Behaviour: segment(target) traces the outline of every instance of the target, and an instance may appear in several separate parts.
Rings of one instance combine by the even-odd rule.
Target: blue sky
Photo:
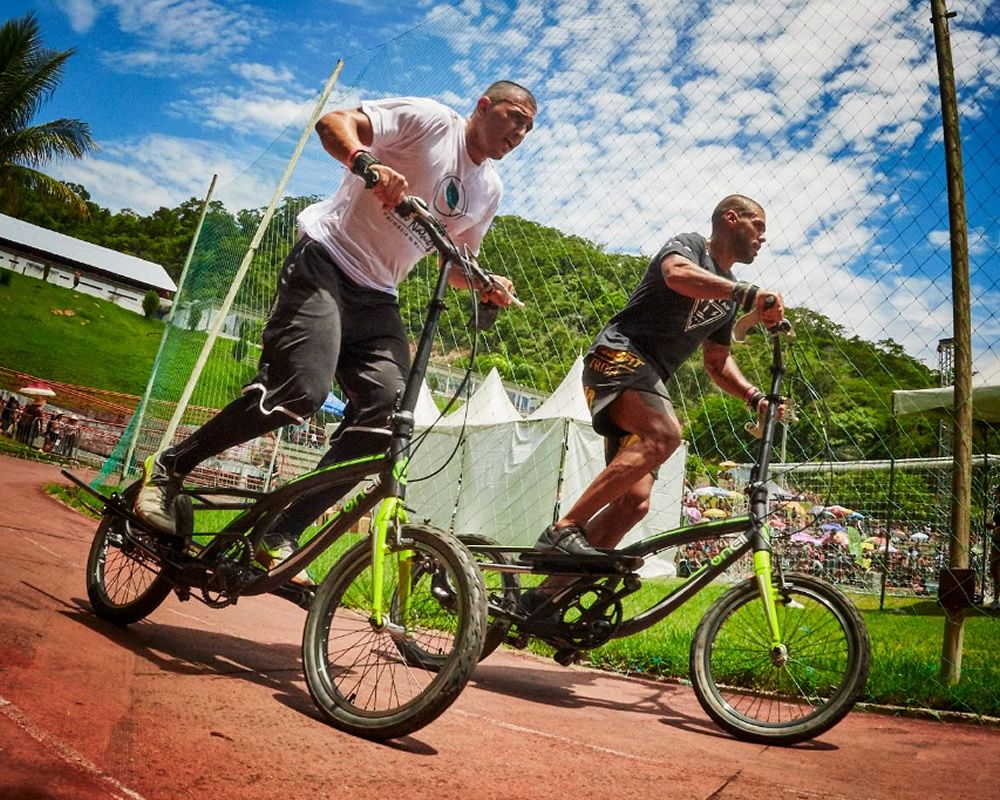
[[[8,13],[36,12],[49,47],[78,49],[59,90],[39,117],[72,116],[88,121],[102,150],[83,161],[53,166],[53,174],[84,184],[101,205],[145,212],[203,194],[213,173],[221,175],[218,195],[230,208],[265,205],[316,95],[339,58],[346,63],[331,105],[354,105],[362,97],[410,94],[434,96],[465,112],[488,82],[506,76],[532,87],[542,104],[536,132],[500,165],[506,184],[504,209],[621,250],[650,254],[673,232],[705,229],[709,210],[721,196],[735,190],[756,197],[768,210],[769,244],[744,277],[783,291],[790,303],[808,305],[869,340],[892,338],[934,366],[936,343],[951,331],[948,225],[933,40],[928,2],[874,0],[689,3],[682,0],[467,0],[445,3],[368,0],[142,0],[15,0]],[[1000,230],[999,226],[1000,14],[995,1],[950,2],[952,45],[961,93],[975,316],[975,366],[982,379],[1000,380]],[[294,193],[326,193],[343,174],[312,141],[291,185]]]

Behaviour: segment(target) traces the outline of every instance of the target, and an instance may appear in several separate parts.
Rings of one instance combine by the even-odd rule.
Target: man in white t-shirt
[[[362,103],[359,108],[330,112],[315,127],[326,152],[352,170],[334,196],[303,209],[298,219],[300,237],[281,269],[276,298],[263,334],[259,370],[238,398],[185,440],[146,460],[143,486],[135,505],[138,514],[165,533],[175,530],[172,505],[185,475],[205,459],[291,422],[301,423],[322,405],[335,378],[348,399],[344,419],[332,437],[321,466],[380,451],[389,441],[388,419],[409,368],[409,346],[398,306],[397,288],[421,257],[431,250],[430,243],[393,211],[405,194],[423,197],[457,244],[476,253],[500,203],[503,186],[493,164],[519,145],[532,127],[538,106],[530,91],[514,83],[501,80],[488,88],[467,118],[429,99],[402,98]],[[300,532],[348,488],[332,487],[330,493],[295,509],[266,541],[270,550],[263,561],[288,557]],[[508,306],[513,287],[508,278],[494,276],[501,288],[481,296],[482,301]],[[468,288],[463,275],[453,274],[452,285]]]

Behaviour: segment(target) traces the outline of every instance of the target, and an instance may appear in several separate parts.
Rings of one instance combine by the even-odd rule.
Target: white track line
[[[584,748],[600,753],[640,762],[661,765],[665,764],[662,760],[645,757],[573,739],[563,736],[515,724],[494,718],[459,709],[452,708],[447,713],[451,715],[457,715],[484,721],[501,728],[521,733],[526,733],[557,741],[577,747]]]
[[[0,713],[12,721],[35,741],[70,765],[80,770],[89,776],[109,786],[115,798],[133,800],[146,800],[141,794],[123,785],[64,742],[35,724],[14,704],[0,696]]]

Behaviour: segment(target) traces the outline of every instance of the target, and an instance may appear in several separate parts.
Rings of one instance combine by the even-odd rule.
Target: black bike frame
[[[668,530],[615,551],[617,555],[636,556],[656,545],[662,550],[706,539],[717,540],[732,536],[719,553],[642,614],[622,623],[612,634],[612,638],[624,638],[652,626],[668,616],[732,566],[740,558],[752,550],[755,555],[755,572],[762,583],[762,597],[770,598],[771,553],[770,530],[766,523],[768,495],[766,485],[779,408],[783,400],[780,390],[785,370],[779,334],[791,331],[788,327],[772,333],[773,345],[770,392],[766,396],[768,404],[764,413],[757,459],[751,471],[750,481],[746,490],[750,507],[749,515],[701,523]],[[498,563],[481,563],[479,568],[492,571],[546,573],[545,569]],[[526,552],[532,549],[500,546],[469,545],[472,551],[482,553],[511,553]],[[620,573],[597,574],[587,571],[578,576],[595,579],[621,578]],[[490,609],[494,613],[505,614],[501,609]],[[759,554],[767,554],[762,560]]]

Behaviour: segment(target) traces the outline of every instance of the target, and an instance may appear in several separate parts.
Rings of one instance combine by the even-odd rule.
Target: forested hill
[[[496,327],[482,338],[476,365],[481,372],[495,365],[504,378],[546,392],[552,390],[603,324],[625,301],[647,264],[647,257],[606,252],[600,245],[512,215],[497,218],[480,253],[484,266],[513,278],[526,308],[502,312]],[[892,389],[933,386],[935,375],[892,340],[873,343],[846,334],[843,328],[817,312],[801,308],[788,311],[799,332],[791,366],[801,412],[815,436],[799,434],[801,457],[874,458],[929,455],[934,432],[925,424],[917,424],[901,436],[891,416],[890,401]],[[127,210],[113,213],[90,202],[91,220],[81,221],[36,201],[27,203],[20,216],[27,221],[164,265],[173,278],[178,279],[200,211],[200,202],[193,198],[172,209],[161,208],[146,217]],[[736,399],[718,396],[695,358],[672,381],[671,391],[696,451],[706,458],[735,451],[744,415]],[[210,299],[220,299],[229,287],[217,281],[219,260],[240,261],[263,213],[259,208],[232,213],[213,201],[186,287]],[[266,312],[279,266],[294,234],[294,215],[313,198],[301,197],[284,200],[262,243],[237,302]],[[469,356],[468,305],[460,295],[449,301],[436,357],[462,367]],[[418,332],[435,265],[426,259],[400,289],[404,316],[413,333]],[[738,361],[751,379],[766,386],[767,346],[760,336],[736,352]]]

